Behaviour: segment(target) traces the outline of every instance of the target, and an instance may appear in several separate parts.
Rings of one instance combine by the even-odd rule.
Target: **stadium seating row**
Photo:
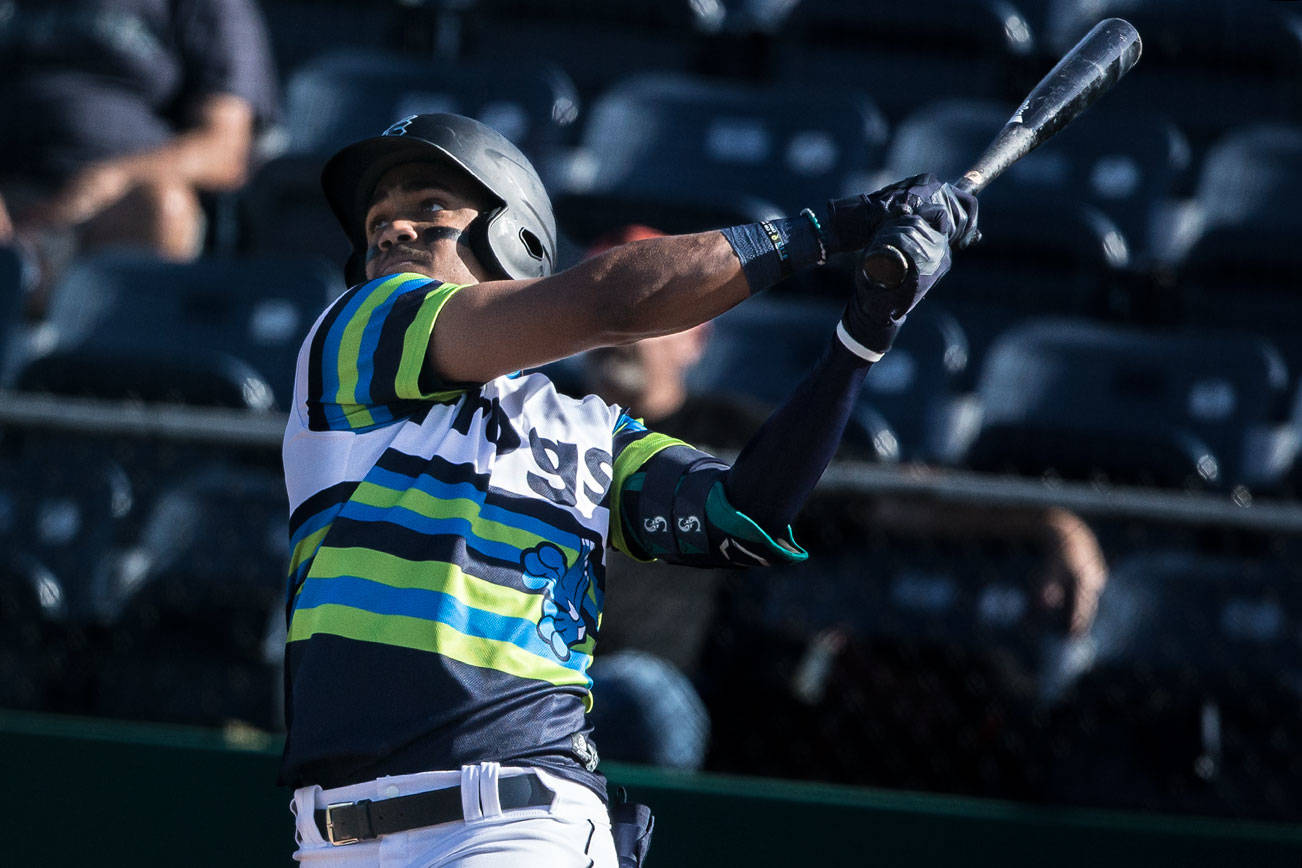
[[[1302,401],[1295,367],[1268,341],[1249,332],[1195,326],[1157,328],[1103,322],[1081,307],[1073,319],[1001,303],[997,292],[1007,269],[984,271],[975,259],[954,275],[953,291],[915,313],[892,353],[871,371],[849,435],[880,461],[908,461],[1176,488],[1247,489],[1259,495],[1293,495],[1300,487],[1297,443],[1302,439]],[[326,302],[342,288],[338,275],[315,260],[214,258],[183,266],[116,252],[81,261],[59,287],[47,321],[22,333],[6,353],[13,360],[2,382],[23,391],[262,410],[288,410],[298,344]],[[820,353],[840,313],[841,302],[787,294],[756,298],[717,319],[712,341],[690,384],[697,392],[728,393],[774,406],[796,384]],[[1045,270],[1042,296],[1065,289]],[[7,297],[19,296],[11,279]]]
[[[901,0],[868,4],[843,0],[631,0],[617,4],[586,0],[429,0],[392,5],[379,16],[371,4],[312,4],[313,20],[339,44],[421,50],[445,60],[536,56],[542,46],[569,69],[586,99],[630,69],[715,74],[767,82],[782,81],[817,87],[844,81],[872,82],[892,120],[920,102],[953,96],[992,97],[1017,101],[1034,80],[1097,21],[1114,15],[1129,18],[1145,38],[1145,57],[1124,100],[1148,109],[1160,102],[1189,124],[1199,142],[1248,119],[1298,119],[1298,93],[1292,80],[1301,47],[1297,14],[1285,4],[1244,4],[1230,0],[940,0],[922,5]],[[282,0],[268,4],[274,44],[287,72],[322,42],[308,42],[301,26],[305,3]]]

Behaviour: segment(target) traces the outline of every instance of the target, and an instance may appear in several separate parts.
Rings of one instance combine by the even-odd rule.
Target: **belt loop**
[[[480,770],[479,779],[479,793],[481,810],[485,818],[502,816],[499,791],[500,764],[496,762],[482,762],[479,766]]]
[[[464,765],[461,769],[462,778],[461,787],[461,797],[464,822],[471,823],[477,821],[482,818],[480,787],[479,781],[480,769],[478,765]]]

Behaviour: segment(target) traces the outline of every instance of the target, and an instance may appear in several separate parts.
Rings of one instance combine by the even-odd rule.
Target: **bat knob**
[[[887,288],[895,288],[903,283],[911,267],[911,263],[902,251],[891,245],[882,245],[868,250],[862,258],[860,267],[864,277],[874,283]]]

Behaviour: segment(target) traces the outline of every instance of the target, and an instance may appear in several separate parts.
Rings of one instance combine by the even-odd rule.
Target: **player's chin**
[[[368,276],[372,279],[391,274],[402,273],[416,273],[432,277],[432,257],[415,254],[400,254],[380,258],[372,261],[368,267]]]

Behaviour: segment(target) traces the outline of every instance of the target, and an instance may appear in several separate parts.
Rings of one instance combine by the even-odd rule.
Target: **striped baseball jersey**
[[[600,627],[606,546],[623,546],[617,503],[621,483],[658,452],[681,442],[655,433],[594,395],[580,400],[559,394],[543,374],[501,377],[482,385],[432,382],[425,360],[438,310],[460,287],[414,274],[399,274],[357,285],[334,301],[311,328],[298,357],[294,402],[283,445],[292,550],[288,585],[286,669],[286,737],[281,783],[331,787],[390,774],[448,768],[486,760],[541,765],[604,794],[584,713],[592,703],[587,671]]]

